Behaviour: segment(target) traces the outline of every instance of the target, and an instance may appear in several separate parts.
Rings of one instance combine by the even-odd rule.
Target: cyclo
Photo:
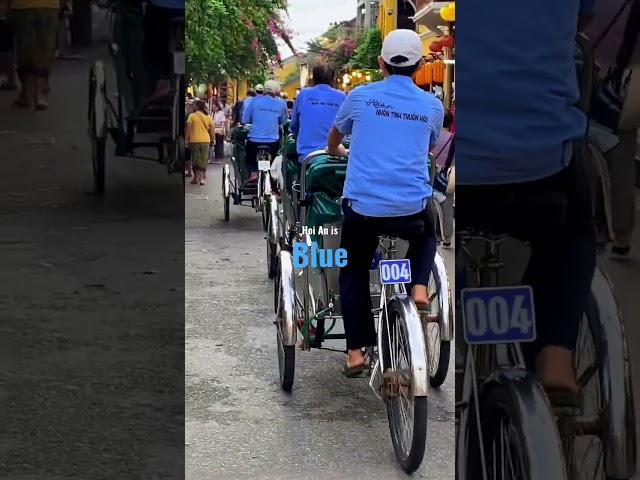
[[[422,461],[425,449],[427,422],[427,399],[430,384],[437,387],[445,380],[448,364],[450,342],[453,338],[453,322],[448,281],[442,258],[437,254],[430,279],[431,309],[428,315],[421,316],[407,293],[403,282],[393,278],[393,265],[387,262],[397,258],[402,249],[395,236],[380,237],[377,258],[373,259],[370,277],[371,295],[376,317],[377,343],[368,353],[372,361],[365,375],[375,396],[386,403],[390,432],[397,460],[406,472],[414,472]],[[347,159],[333,157],[322,151],[312,152],[299,168],[292,146],[293,138],[289,136],[283,151],[282,176],[285,182],[280,211],[282,224],[274,292],[280,380],[282,390],[291,391],[293,383],[295,366],[295,352],[299,331],[302,337],[300,343],[301,349],[322,348],[325,341],[345,338],[344,334],[334,333],[337,322],[342,320],[337,268],[308,267],[295,271],[292,251],[294,242],[317,243],[319,248],[337,248],[339,236],[325,236],[309,233],[308,227],[337,227],[342,221],[341,202],[342,188],[346,173]],[[408,228],[424,228],[420,221]],[[430,336],[433,332],[437,345]]]
[[[629,354],[624,328],[612,286],[605,273],[598,267],[593,278],[589,300],[581,322],[575,352],[575,369],[583,407],[551,405],[544,391],[526,367],[520,343],[530,341],[535,337],[535,313],[530,288],[523,285],[509,285],[501,276],[503,268],[502,249],[511,239],[506,235],[484,227],[463,227],[456,234],[458,243],[456,305],[461,314],[455,318],[463,322],[466,342],[459,342],[456,354],[456,401],[456,477],[469,480],[486,479],[626,479],[634,477],[636,469],[636,439],[634,406]],[[562,200],[546,194],[518,203],[518,211],[536,228],[547,231],[562,222],[567,208]],[[578,39],[580,85],[582,94],[580,105],[584,112],[588,112],[593,82],[593,53],[586,38],[579,34]],[[600,171],[602,184],[609,182],[605,166]]]
[[[267,231],[270,219],[277,217],[277,202],[272,202],[272,186],[270,170],[273,161],[268,146],[259,145],[257,149],[258,176],[256,181],[249,181],[250,175],[246,163],[246,143],[251,125],[239,125],[232,131],[233,153],[230,164],[224,163],[222,178],[222,188],[224,215],[224,220],[229,221],[231,198],[235,206],[247,204],[261,213],[263,230]],[[274,270],[270,269],[268,274],[272,279]],[[278,222],[272,220],[271,225],[277,226]],[[281,139],[283,134],[281,128]]]
[[[135,6],[126,2],[112,1],[109,6],[111,12],[109,30],[110,39],[109,48],[116,79],[117,92],[112,99],[107,88],[108,71],[103,60],[97,60],[91,65],[89,77],[88,130],[92,145],[93,182],[95,194],[103,194],[105,189],[106,165],[106,141],[109,136],[115,141],[115,155],[160,162],[171,173],[184,173],[184,129],[185,123],[184,90],[185,57],[184,46],[184,17],[172,18],[169,51],[173,58],[173,67],[170,82],[171,88],[165,95],[146,99],[145,81],[147,74],[141,61],[143,33],[141,27],[142,5]],[[158,152],[156,157],[138,154],[136,149],[155,148]]]

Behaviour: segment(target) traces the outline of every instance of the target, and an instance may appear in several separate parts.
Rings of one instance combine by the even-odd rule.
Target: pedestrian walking
[[[215,160],[214,163],[221,163],[224,158],[224,140],[226,136],[227,128],[227,118],[223,109],[219,106],[215,106],[214,109],[215,110],[213,118],[214,124],[215,143],[214,144],[214,156]]]
[[[28,108],[35,106],[35,110],[46,110],[48,106],[48,80],[55,56],[58,28],[60,4],[59,0],[12,0],[9,13],[9,20],[13,28],[14,37],[16,42],[16,54],[17,72],[20,79],[21,87],[20,93],[13,107]]]
[[[17,89],[17,84],[15,60],[15,42],[12,27],[7,18],[9,7],[9,0],[2,0],[0,3],[0,76],[4,76],[4,80],[0,85],[0,90],[13,90]]]
[[[210,146],[214,134],[213,121],[207,112],[206,106],[204,100],[197,100],[195,106],[195,112],[189,115],[187,122],[187,127],[186,144],[188,144],[191,152],[191,158],[194,175],[194,179],[189,183],[196,184],[205,185],[206,173]]]
[[[189,144],[185,142],[185,177],[192,177],[192,171],[191,150]],[[195,101],[192,95],[187,101],[185,108],[186,112],[185,118],[188,119],[191,114],[195,112]],[[185,132],[188,132],[189,127],[185,124]]]

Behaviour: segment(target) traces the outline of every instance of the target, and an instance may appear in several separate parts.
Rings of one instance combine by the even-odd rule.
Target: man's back
[[[489,9],[479,2],[470,2],[459,12],[457,41],[465,46],[457,52],[456,84],[472,86],[457,91],[458,119],[462,126],[457,135],[456,158],[458,165],[457,184],[498,184],[536,180],[557,173],[569,163],[571,152],[571,140],[584,135],[586,126],[584,115],[574,106],[579,97],[576,69],[574,59],[574,46],[581,0],[526,2],[500,0]]]
[[[422,210],[426,199],[431,196],[432,191],[428,183],[427,159],[430,146],[436,143],[442,127],[444,109],[440,101],[432,95],[417,88],[410,77],[393,75],[383,81],[360,87],[350,93],[336,118],[335,126],[343,134],[352,133],[344,194],[345,198],[352,200],[354,210],[362,215],[377,216],[409,215]]]
[[[346,96],[344,93],[325,84],[318,85],[301,90],[296,99],[292,116],[291,130],[297,135],[297,151],[301,161],[309,154],[326,146],[327,137],[335,119],[336,115]]]
[[[262,95],[252,100],[248,107],[245,108],[243,115],[243,123],[251,123],[251,128],[248,136],[249,140],[256,142],[276,142],[279,138],[279,132],[278,128],[286,119],[286,114],[285,105],[281,99],[266,95]]]

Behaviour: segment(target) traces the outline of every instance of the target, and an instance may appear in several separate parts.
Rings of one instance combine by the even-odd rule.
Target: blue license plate
[[[409,259],[399,259],[397,260],[380,260],[379,265],[380,275],[382,284],[400,284],[411,283],[411,272]]]
[[[476,288],[467,288],[462,290],[461,294],[462,316],[465,341],[469,344],[486,344],[530,342],[536,340],[535,314],[532,288],[528,286],[518,286],[514,287]]]

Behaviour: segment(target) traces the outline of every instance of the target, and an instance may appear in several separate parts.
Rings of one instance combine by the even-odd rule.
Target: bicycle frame
[[[518,421],[528,433],[526,441],[533,445],[544,445],[556,439],[547,438],[548,431],[538,425],[538,418],[535,414],[535,407],[548,404],[541,388],[526,370],[525,363],[520,346],[513,344],[464,345],[464,358],[460,399],[456,403],[456,412],[459,416],[458,427],[456,437],[458,444],[456,456],[456,472],[460,479],[467,479],[466,444],[474,429],[478,439],[482,469],[482,479],[487,480],[487,462],[480,413],[480,402],[481,390],[490,383],[498,383],[512,391],[519,400],[522,412],[532,412],[519,416]],[[458,234],[461,239],[460,248],[465,261],[465,287],[468,273],[472,273],[476,280],[472,286],[492,287],[498,285],[503,264],[500,259],[500,245],[510,237],[505,236],[490,238],[480,235],[470,235],[463,232]],[[548,462],[543,465],[529,465],[534,474],[531,478],[557,478],[564,469],[564,458],[560,448],[555,449],[549,448]],[[484,255],[480,261],[476,261],[466,245],[471,240],[481,240],[485,245]],[[476,413],[474,426],[470,424],[470,409],[471,405]]]
[[[417,397],[428,396],[429,392],[428,379],[428,370],[425,341],[421,322],[415,306],[408,295],[404,284],[394,284],[392,285],[381,285],[379,297],[379,306],[372,311],[377,314],[376,321],[377,343],[377,355],[370,371],[368,384],[376,397],[382,400],[380,393],[380,375],[389,367],[396,371],[396,365],[385,366],[383,358],[380,354],[383,350],[383,342],[391,343],[389,335],[389,326],[387,322],[387,339],[383,338],[383,320],[388,322],[388,308],[387,290],[391,301],[397,301],[404,311],[404,315],[407,320],[408,336],[407,340],[414,348],[410,349],[412,354],[411,363],[412,367],[411,376],[412,395]],[[379,237],[379,246],[383,249],[385,259],[392,260],[396,258],[397,250],[396,239],[388,238],[389,247],[385,247],[384,243],[385,237]]]

